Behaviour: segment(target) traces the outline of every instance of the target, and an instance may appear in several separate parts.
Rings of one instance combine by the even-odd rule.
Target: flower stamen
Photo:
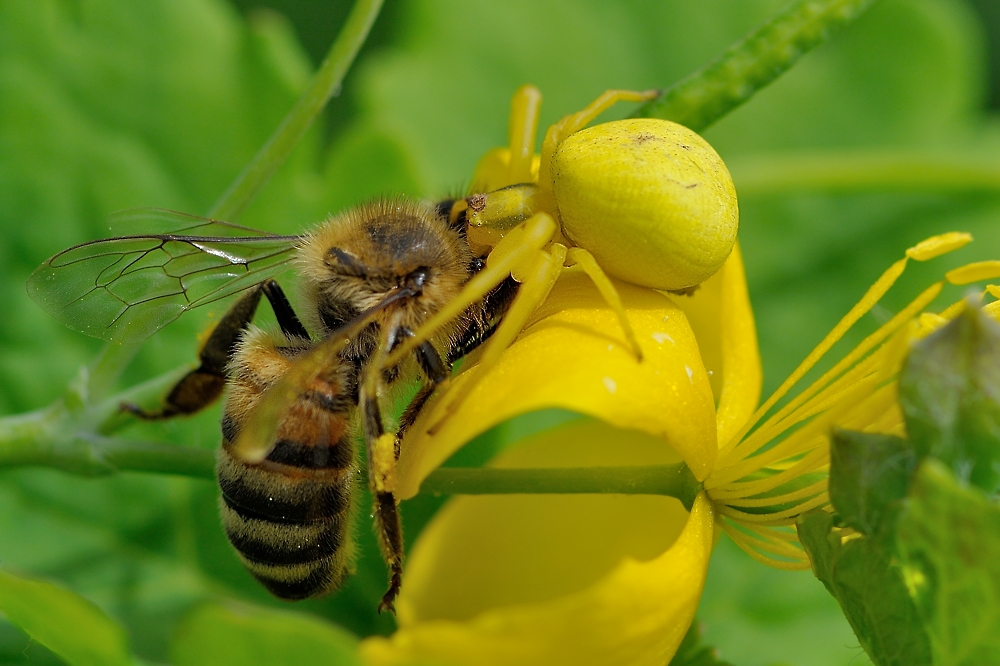
[[[964,305],[964,300],[950,306],[939,314],[922,313],[940,293],[946,281],[934,283],[770,417],[758,423],[889,290],[905,270],[908,260],[925,261],[958,249],[972,240],[969,234],[953,232],[928,239],[908,249],[905,257],[893,264],[769,398],[720,449],[719,464],[703,485],[716,505],[718,520],[725,532],[755,559],[779,569],[808,569],[808,558],[800,546],[793,526],[803,512],[829,506],[828,480],[830,432],[835,426],[870,432],[903,434],[904,422],[897,401],[897,378],[911,341],[928,333],[956,315]],[[1000,277],[1000,260],[970,264],[948,272],[945,279],[952,284],[965,284]],[[985,291],[1000,298],[1000,289],[991,285]]]

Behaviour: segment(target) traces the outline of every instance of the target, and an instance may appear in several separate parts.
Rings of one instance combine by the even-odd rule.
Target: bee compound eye
[[[354,254],[337,247],[330,247],[326,252],[324,260],[327,266],[344,274],[355,276],[364,276],[367,272],[367,268]]]
[[[571,135],[559,145],[552,159],[553,188],[565,233],[574,243],[590,251],[608,274],[635,284],[670,291],[687,289],[704,281],[722,267],[735,244],[739,221],[736,192],[726,165],[708,143],[694,132],[678,124],[658,119],[631,119],[597,125]]]

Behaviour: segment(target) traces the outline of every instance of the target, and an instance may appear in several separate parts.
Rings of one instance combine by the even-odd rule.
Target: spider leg
[[[502,354],[514,341],[523,329],[532,313],[544,302],[562,271],[567,251],[566,247],[558,243],[553,243],[549,251],[540,251],[534,258],[529,269],[520,277],[521,287],[476,364],[477,373],[450,402],[444,405],[444,413],[428,430],[428,434],[434,434],[451,414],[455,412],[472,390],[476,382],[485,375],[492,366],[496,364]]]
[[[508,131],[508,142],[506,147],[492,149],[478,162],[471,183],[471,192],[489,192],[514,184],[534,182],[535,145],[541,99],[541,93],[533,85],[523,85],[513,94]]]
[[[627,317],[618,291],[607,275],[601,268],[591,253],[583,248],[573,247],[567,251],[567,260],[580,267],[592,281],[609,307],[615,312],[627,340],[638,360],[642,361],[642,352],[635,334]]]
[[[376,353],[366,366],[359,391],[359,402],[366,452],[369,484],[373,499],[376,531],[383,557],[389,569],[389,581],[388,588],[379,605],[379,612],[385,610],[394,613],[394,602],[401,585],[403,550],[403,536],[397,501],[394,494],[396,482],[395,474],[397,453],[396,433],[386,432],[382,418],[379,396],[383,381],[382,369],[386,367],[386,350],[392,347],[398,330],[398,325],[394,322],[386,330]]]
[[[543,142],[538,181],[541,187],[547,188],[551,187],[550,165],[552,157],[557,147],[565,138],[582,129],[602,113],[618,102],[625,101],[645,101],[655,98],[661,93],[657,90],[652,90],[640,92],[621,90],[607,90],[581,111],[566,116],[548,128]]]
[[[132,403],[122,403],[121,410],[129,412],[144,420],[158,420],[193,414],[215,402],[223,392],[227,381],[227,368],[241,336],[252,321],[262,295],[268,299],[283,333],[288,337],[310,338],[280,287],[274,280],[267,280],[251,289],[236,302],[218,322],[199,352],[199,367],[191,371],[175,384],[168,393],[161,408],[156,410],[146,410]]]
[[[386,360],[387,368],[398,364],[421,343],[429,340],[437,329],[446,322],[457,319],[471,306],[485,298],[496,286],[509,276],[521,281],[521,268],[546,245],[550,242],[556,231],[555,221],[548,215],[541,213],[533,216],[512,230],[500,241],[487,258],[486,267],[469,280],[457,297],[448,303],[416,330],[413,337],[401,343],[391,352]]]
[[[535,152],[535,145],[541,101],[541,93],[535,86],[523,85],[515,93],[512,99],[508,131],[508,144],[510,152],[508,184],[532,182],[532,165]]]

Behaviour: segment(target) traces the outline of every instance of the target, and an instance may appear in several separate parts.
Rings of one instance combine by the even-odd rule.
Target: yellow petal
[[[720,445],[729,440],[753,413],[759,404],[762,380],[762,372],[754,319],[749,297],[740,249],[738,243],[722,269],[698,288],[691,296],[676,296],[675,301],[685,312],[696,336],[717,404],[717,426]]]
[[[389,638],[373,637],[362,642],[361,653],[367,663],[378,666],[408,663],[421,659],[435,662],[478,665],[515,664],[522,666],[561,664],[617,664],[661,666],[670,660],[692,619],[701,593],[713,540],[713,509],[703,493],[698,496],[688,520],[673,546],[657,557],[644,563],[628,558],[607,575],[584,590],[542,602],[507,606],[488,610],[467,621],[430,620],[405,626]]]
[[[714,400],[695,337],[682,310],[670,298],[653,291],[621,283],[617,284],[631,324],[643,348],[644,360],[637,362],[623,336],[616,317],[584,275],[570,273],[563,276],[520,338],[503,354],[499,362],[469,390],[465,388],[478,369],[474,367],[459,376],[424,409],[404,441],[398,467],[397,496],[404,500],[416,494],[423,479],[469,440],[495,425],[518,415],[547,408],[560,408],[595,417],[622,428],[639,430],[663,439],[663,447],[675,449],[699,479],[711,472],[717,453]],[[458,410],[442,421],[442,407],[454,394],[463,397]],[[433,426],[439,427],[433,435],[426,432]]]
[[[493,607],[551,599],[592,585],[627,557],[649,561],[664,552],[675,542],[689,515],[677,499],[663,496],[635,495],[502,495],[454,498],[438,512],[413,546],[407,561],[405,584],[397,605],[400,627],[431,619],[466,619]],[[633,430],[621,430],[596,419],[583,419],[523,440],[491,460],[491,466],[508,468],[669,464],[679,462],[679,456],[656,437]]]

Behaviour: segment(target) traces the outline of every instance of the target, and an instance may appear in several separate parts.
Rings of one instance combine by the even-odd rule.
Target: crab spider
[[[628,119],[587,127],[599,115],[620,101],[647,101],[659,93],[608,90],[581,111],[566,116],[548,128],[538,157],[534,153],[541,95],[535,87],[523,86],[513,96],[507,148],[491,150],[478,164],[473,182],[484,194],[475,194],[456,202],[449,213],[454,224],[465,217],[467,238],[474,251],[487,255],[485,268],[467,283],[460,296],[444,307],[386,359],[390,368],[447,321],[454,319],[511,275],[521,287],[476,364],[482,368],[494,364],[522,330],[532,313],[543,303],[563,270],[583,270],[619,319],[625,339],[639,363],[643,355],[613,280],[617,279],[652,288],[683,293],[704,281],[722,267],[735,243],[738,221],[736,196],[731,178],[721,159],[701,137],[685,127],[660,119]]]

